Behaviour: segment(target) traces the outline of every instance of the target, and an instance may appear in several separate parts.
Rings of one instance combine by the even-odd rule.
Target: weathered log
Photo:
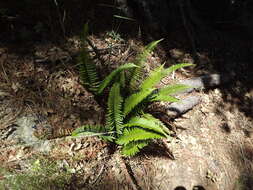
[[[207,74],[209,75],[200,76],[202,77],[197,77],[189,79],[184,80],[178,83],[190,86],[191,88],[186,89],[183,93],[189,93],[193,91],[194,90],[198,90],[211,88],[225,84],[231,81],[233,75],[229,76],[225,76],[218,74]]]
[[[178,117],[190,110],[195,106],[199,104],[201,101],[200,97],[196,96],[190,96],[178,102],[176,102],[166,106],[165,108],[166,112],[166,115],[171,119]]]

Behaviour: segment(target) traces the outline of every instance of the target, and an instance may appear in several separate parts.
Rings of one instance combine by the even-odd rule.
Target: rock
[[[16,122],[14,123],[17,125],[16,130],[13,134],[13,138],[18,138],[20,141],[21,142],[29,144],[31,144],[39,141],[40,140],[33,135],[35,129],[32,127],[36,125],[36,118],[32,116],[24,116],[19,118],[18,118]]]

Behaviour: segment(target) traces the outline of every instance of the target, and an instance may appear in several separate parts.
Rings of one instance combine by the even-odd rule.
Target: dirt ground
[[[13,181],[18,184],[12,177],[18,176],[28,184],[30,178],[22,174],[30,170],[38,160],[46,160],[51,163],[57,163],[60,167],[57,172],[67,173],[56,180],[64,180],[62,187],[58,186],[54,178],[46,177],[44,181],[37,181],[46,189],[163,189],[178,190],[182,189],[231,190],[247,190],[253,188],[253,167],[252,163],[253,155],[252,135],[253,117],[253,81],[251,64],[253,52],[253,42],[247,38],[236,28],[231,28],[231,32],[214,30],[207,36],[200,36],[197,40],[199,61],[197,66],[193,69],[183,69],[166,78],[168,83],[206,74],[218,73],[222,76],[233,73],[234,79],[227,84],[211,89],[203,89],[193,93],[201,98],[201,103],[188,112],[172,122],[175,129],[176,137],[166,143],[164,148],[159,142],[152,145],[133,158],[122,158],[117,148],[95,137],[73,138],[69,137],[72,130],[84,124],[103,124],[106,108],[98,104],[93,95],[84,88],[81,84],[77,66],[76,58],[80,49],[80,39],[76,32],[65,36],[60,31],[58,37],[52,36],[53,40],[44,35],[44,42],[37,41],[37,37],[41,37],[43,30],[36,34],[29,34],[34,38],[28,41],[14,35],[20,22],[14,23],[14,29],[8,39],[8,28],[1,33],[5,38],[0,43],[0,159],[1,166],[0,175],[0,188],[5,189],[10,186],[14,188]],[[100,53],[98,57],[91,46],[90,51],[103,77],[112,69],[121,64],[132,60],[148,41],[140,33],[138,24],[135,23],[127,36],[125,29],[128,25],[113,19],[107,28],[103,28],[108,22],[109,18],[98,32],[98,21],[92,23],[90,39]],[[164,63],[168,66],[182,62],[194,62],[191,53],[191,47],[188,43],[183,27],[168,34],[157,50],[148,58],[146,70],[150,71],[155,67]],[[39,139],[35,144],[22,143],[9,137],[18,120],[23,117],[33,117],[34,121],[32,134]],[[92,10],[87,14],[90,18],[95,14]],[[40,189],[32,184],[29,189]],[[6,21],[9,27],[12,21]],[[15,188],[22,189],[21,185]]]

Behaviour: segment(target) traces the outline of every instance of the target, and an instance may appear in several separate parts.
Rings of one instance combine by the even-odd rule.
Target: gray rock
[[[36,118],[33,116],[24,116],[19,118],[18,118],[16,122],[15,123],[17,126],[16,130],[13,135],[14,138],[18,138],[20,141],[21,142],[28,144],[31,144],[39,141],[39,139],[33,135],[35,129],[32,127],[36,125]]]

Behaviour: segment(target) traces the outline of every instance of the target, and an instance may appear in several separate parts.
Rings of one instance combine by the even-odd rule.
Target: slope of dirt
[[[106,100],[99,101],[81,85],[76,59],[80,49],[80,41],[78,36],[67,37],[63,35],[64,31],[58,20],[63,12],[60,8],[60,12],[52,12],[56,20],[51,20],[45,12],[46,21],[44,29],[56,34],[49,36],[56,39],[65,37],[60,43],[45,40],[43,44],[36,38],[48,39],[45,35],[48,31],[40,31],[29,40],[24,35],[32,31],[37,24],[38,18],[34,18],[31,23],[22,23],[19,19],[9,20],[4,20],[7,27],[2,33],[5,38],[0,44],[0,189],[23,189],[22,180],[34,190],[39,186],[45,189],[116,189],[203,190],[242,190],[252,189],[253,183],[253,168],[252,161],[253,157],[252,134],[253,115],[252,66],[252,41],[239,37],[240,31],[232,31],[228,36],[226,32],[216,31],[211,32],[206,36],[199,36],[198,65],[194,68],[183,69],[167,77],[161,82],[160,86],[189,78],[206,74],[218,73],[223,77],[227,75],[234,76],[231,81],[222,86],[210,89],[200,89],[182,97],[194,95],[200,98],[201,102],[191,110],[178,118],[168,121],[175,137],[163,142],[159,141],[149,146],[134,158],[122,158],[118,149],[111,144],[106,143],[95,137],[71,138],[70,133],[76,128],[84,124],[104,124],[106,109]],[[92,43],[89,47],[90,54],[94,59],[102,78],[119,65],[127,62],[131,62],[137,53],[142,51],[144,42],[136,38],[143,34],[137,23],[123,23],[111,19],[113,13],[106,3],[98,4],[96,0],[88,12],[74,22],[66,21],[66,32],[73,29],[73,34],[77,33],[75,27],[80,28],[76,24],[88,18],[92,20],[90,30],[95,32],[88,37]],[[170,33],[153,54],[149,56],[145,67],[146,73],[158,66],[165,63],[166,67],[176,63],[187,62],[194,63],[184,30],[178,27],[174,32]],[[44,168],[40,163],[44,160],[57,165],[56,171],[49,168]],[[23,29],[19,35],[15,35],[21,25]],[[48,170],[52,172],[46,176],[44,172]],[[63,186],[56,186],[59,181]],[[39,184],[31,184],[34,180]],[[120,30],[125,32],[120,36]],[[56,9],[51,7],[49,12]]]
[[[14,54],[8,53],[8,49],[2,49],[1,56],[2,73],[1,78],[1,105],[2,109],[1,116],[1,163],[4,168],[14,172],[18,167],[21,171],[30,166],[28,160],[32,160],[37,155],[46,154],[47,159],[54,159],[66,164],[73,170],[73,174],[79,181],[69,183],[70,186],[81,189],[135,189],[175,189],[179,187],[201,189],[231,189],[245,182],[241,178],[251,171],[251,165],[245,164],[251,161],[251,146],[250,129],[252,125],[252,120],[244,115],[237,107],[223,101],[223,95],[219,89],[214,89],[208,92],[201,91],[193,93],[201,98],[201,103],[181,118],[176,119],[173,123],[177,137],[166,143],[167,147],[159,147],[159,143],[153,145],[138,156],[125,162],[117,152],[112,155],[108,152],[111,148],[99,140],[92,138],[71,139],[62,137],[68,135],[75,128],[84,124],[98,124],[103,122],[104,112],[102,107],[97,104],[92,95],[81,86],[73,58],[70,54],[78,50],[62,51],[61,47],[39,47],[35,54],[22,58]],[[135,42],[121,42],[108,36],[104,41],[94,36],[92,42],[99,48],[107,48],[108,43],[120,44],[121,48],[112,48],[110,57],[106,55],[101,57],[109,63],[119,63],[124,62],[136,54]],[[15,139],[11,135],[18,127],[18,118],[33,116],[34,123],[30,127],[33,135],[37,138],[36,142],[21,145],[23,139]],[[169,83],[173,80],[180,80],[191,74],[192,70],[184,70],[166,78],[162,85]],[[148,59],[147,71],[160,64],[159,57],[155,54]],[[118,65],[110,64],[106,68],[114,68]],[[2,174],[2,179],[6,179],[6,175]],[[112,52],[117,50],[119,55]],[[249,98],[253,95],[249,93]],[[166,154],[169,150],[170,154]]]

